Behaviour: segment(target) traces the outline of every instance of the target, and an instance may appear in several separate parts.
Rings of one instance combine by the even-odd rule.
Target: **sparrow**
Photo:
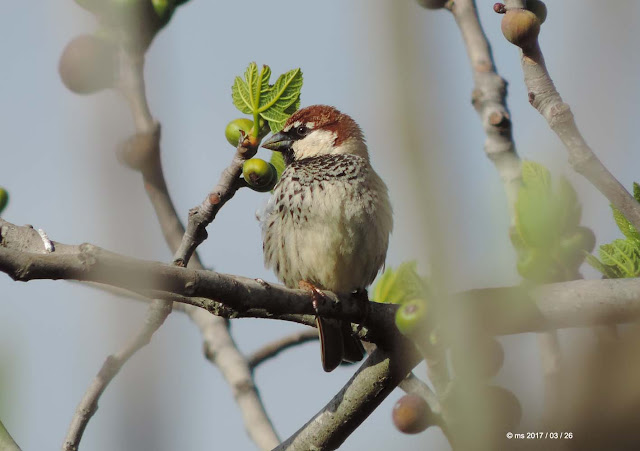
[[[345,298],[354,293],[366,296],[366,290],[384,265],[392,226],[392,212],[386,185],[371,166],[367,147],[361,129],[351,117],[330,106],[314,105],[299,110],[289,117],[281,131],[271,136],[261,146],[282,153],[286,165],[261,218],[264,262],[288,288],[308,288],[316,295],[321,295],[320,290],[329,290]],[[362,344],[352,333],[351,324],[343,321],[317,317],[323,369],[329,373],[343,361],[354,362],[361,360],[365,354]]]

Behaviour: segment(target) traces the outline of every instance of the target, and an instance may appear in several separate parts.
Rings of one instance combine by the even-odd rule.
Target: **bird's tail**
[[[365,351],[361,342],[353,334],[349,323],[333,319],[317,318],[317,324],[319,331],[321,346],[321,354],[323,369],[327,372],[331,372],[344,361],[352,363],[359,361],[364,357]]]

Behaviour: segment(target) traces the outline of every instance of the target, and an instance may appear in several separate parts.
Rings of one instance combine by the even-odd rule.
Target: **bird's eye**
[[[307,134],[308,130],[306,126],[298,126],[295,133],[301,137],[303,137]]]

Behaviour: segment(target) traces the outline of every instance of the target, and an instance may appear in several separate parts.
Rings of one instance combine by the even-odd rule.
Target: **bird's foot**
[[[303,290],[310,291],[312,298],[312,305],[317,316],[321,316],[320,311],[322,307],[322,301],[328,301],[327,296],[317,287],[311,283],[303,280],[299,282],[299,288]]]
[[[366,289],[358,289],[352,293],[352,297],[359,305],[359,309],[362,313],[361,317],[357,324],[357,330],[359,333],[368,320],[370,313],[370,303]]]

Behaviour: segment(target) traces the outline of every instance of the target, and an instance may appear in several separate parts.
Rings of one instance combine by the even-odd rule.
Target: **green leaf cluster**
[[[417,264],[414,260],[400,264],[397,269],[387,268],[378,280],[373,289],[371,298],[374,302],[394,304],[403,304],[409,301],[417,299],[427,299],[429,294],[428,280],[418,274],[416,268]]]
[[[522,182],[515,205],[515,226],[510,231],[511,241],[516,250],[518,259],[517,268],[520,275],[527,280],[543,283],[575,279],[578,275],[578,270],[584,260],[587,253],[592,251],[595,244],[595,237],[590,229],[579,225],[581,218],[581,207],[574,189],[566,178],[560,176],[554,188],[549,170],[540,164],[530,161],[524,161],[522,165]]]
[[[587,262],[592,266],[603,274],[607,278],[619,278],[640,277],[640,234],[636,228],[630,223],[618,209],[611,205],[613,217],[618,227],[624,236],[624,239],[617,239],[610,243],[601,245],[598,251],[599,259],[592,255],[587,255]],[[640,202],[640,185],[634,182],[633,187],[633,192],[635,200]]]
[[[298,68],[289,71],[279,76],[274,84],[270,84],[271,70],[268,65],[263,65],[259,72],[256,62],[251,62],[246,71],[243,78],[237,76],[232,87],[232,100],[238,110],[253,117],[254,124],[259,124],[260,119],[267,122],[271,131],[275,133],[281,130],[289,116],[300,107],[300,93],[303,82],[302,71]],[[254,136],[258,136],[258,130],[255,130]]]

